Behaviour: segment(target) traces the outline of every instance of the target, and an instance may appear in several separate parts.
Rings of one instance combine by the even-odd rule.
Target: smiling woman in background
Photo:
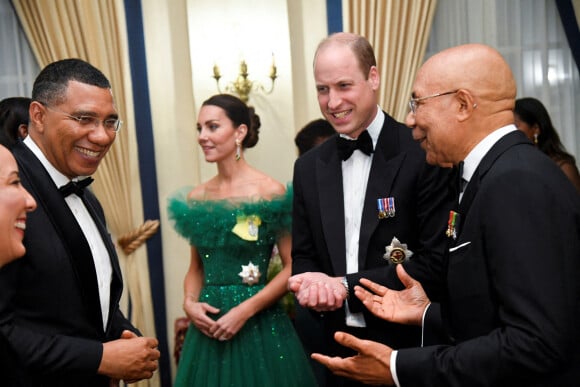
[[[580,175],[574,157],[566,151],[552,122],[548,112],[542,103],[534,98],[528,97],[516,100],[515,104],[514,113],[515,124],[519,130],[523,131],[536,147],[556,162],[578,191],[580,193]]]
[[[0,144],[0,267],[19,257],[23,256],[25,252],[25,248],[22,242],[24,235],[26,220],[26,213],[36,209],[36,203],[32,196],[28,193],[20,183],[20,179],[17,164],[14,158],[8,149]]]

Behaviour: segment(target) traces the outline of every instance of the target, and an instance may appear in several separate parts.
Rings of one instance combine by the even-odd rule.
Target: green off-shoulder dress
[[[188,189],[182,189],[169,199],[168,210],[176,231],[196,247],[203,263],[204,273],[204,284],[199,300],[220,309],[220,313],[211,316],[216,319],[241,302],[259,292],[265,286],[267,270],[277,236],[290,231],[292,195],[290,186],[286,194],[269,200],[201,201],[187,199]],[[279,387],[316,386],[309,362],[289,318],[278,303],[248,320],[241,330],[229,341],[220,341],[207,337],[190,323],[184,343],[174,386],[200,387],[227,386],[274,386]]]

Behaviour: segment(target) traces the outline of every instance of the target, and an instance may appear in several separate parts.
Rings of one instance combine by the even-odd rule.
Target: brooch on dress
[[[259,216],[255,215],[248,216],[238,216],[236,225],[233,227],[232,232],[239,236],[241,238],[248,241],[257,241],[258,237],[259,229],[260,224],[261,226],[261,220]]]
[[[242,278],[242,282],[250,286],[258,283],[261,275],[259,267],[255,265],[250,261],[247,265],[242,265],[242,271],[238,275]]]
[[[385,251],[387,252],[383,256],[383,258],[394,264],[399,264],[410,258],[413,254],[412,250],[407,249],[407,244],[402,243],[394,236],[390,245],[386,246]]]

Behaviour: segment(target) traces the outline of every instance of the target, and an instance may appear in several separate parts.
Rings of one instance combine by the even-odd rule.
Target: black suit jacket
[[[418,349],[399,350],[396,366],[399,380],[402,386],[569,386],[578,385],[580,378],[580,197],[556,164],[532,146],[521,132],[515,131],[506,135],[495,144],[482,160],[468,185],[458,210],[463,219],[457,239],[452,244],[445,267],[448,292],[439,305],[431,305],[426,318],[426,329],[436,325],[444,328],[449,345],[436,345]]]
[[[1,373],[18,381],[21,386],[108,386],[108,379],[96,374],[102,355],[102,343],[119,338],[123,330],[128,329],[137,332],[119,310],[119,301],[122,291],[122,279],[115,248],[106,230],[103,211],[97,200],[88,189],[85,193],[85,202],[102,235],[110,257],[113,270],[111,287],[109,319],[106,329],[103,328],[96,273],[90,248],[79,226],[61,194],[40,162],[24,144],[19,143],[12,149],[19,166],[22,185],[34,196],[38,206],[34,212],[28,214],[27,227],[24,241],[27,251],[25,256],[0,270],[0,329],[10,347],[3,346],[3,352],[12,351],[15,363]]]
[[[430,250],[432,259],[441,260],[446,243],[445,238],[446,215],[449,210],[449,200],[447,188],[447,170],[426,165],[424,152],[412,138],[410,129],[402,124],[397,122],[385,113],[385,121],[374,152],[364,203],[359,242],[359,273],[347,275],[351,294],[354,294],[353,287],[361,276],[376,280],[382,277],[390,264],[383,257],[386,248],[395,236],[418,256]],[[293,182],[294,193],[293,212],[293,274],[308,272],[323,272],[331,276],[345,276],[346,270],[345,234],[342,171],[342,162],[338,155],[335,137],[303,155],[295,162]],[[406,327],[385,322],[375,317],[353,296],[348,302],[352,312],[364,312],[367,328],[357,332],[358,336],[380,341],[396,348],[420,345],[420,331],[414,327]],[[331,346],[334,341],[331,335],[338,330],[346,330],[344,307],[336,311],[319,315],[324,321],[326,338]],[[396,217],[378,219],[377,198],[395,197]],[[329,347],[328,354],[339,349]]]

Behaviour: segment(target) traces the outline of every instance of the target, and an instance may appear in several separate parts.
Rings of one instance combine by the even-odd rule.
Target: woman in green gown
[[[291,241],[290,236],[292,193],[280,183],[249,165],[244,158],[243,150],[255,145],[258,139],[259,119],[245,103],[232,95],[218,94],[205,101],[200,109],[197,126],[199,134],[198,140],[207,161],[216,163],[218,172],[213,178],[192,189],[180,190],[169,199],[168,210],[177,232],[187,239],[191,246],[191,262],[184,281],[184,309],[191,322],[187,332],[178,367],[175,386],[315,386],[314,378],[308,361],[289,318],[278,302],[285,293],[291,266]],[[266,273],[275,243],[278,247],[283,268],[270,282],[266,282]]]

